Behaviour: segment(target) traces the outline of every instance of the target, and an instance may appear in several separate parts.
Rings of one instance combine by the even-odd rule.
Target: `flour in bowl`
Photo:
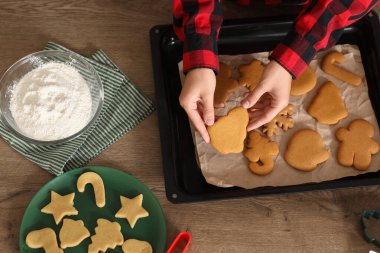
[[[31,138],[43,141],[49,141],[56,140],[68,137],[76,133],[84,127],[88,122],[91,115],[92,101],[90,91],[86,81],[75,68],[63,63],[51,62],[43,65],[31,71],[21,78],[14,86],[10,101],[10,110],[16,124],[20,131],[25,135]]]

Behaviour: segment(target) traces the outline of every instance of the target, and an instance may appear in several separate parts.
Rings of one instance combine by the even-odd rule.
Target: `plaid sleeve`
[[[174,30],[177,35],[183,42],[183,70],[185,73],[192,69],[201,67],[213,69],[215,72],[219,72],[219,67],[217,43],[217,39],[219,34],[219,30],[222,22],[222,18],[219,0],[173,0],[173,24]]]
[[[332,47],[336,43],[343,33],[343,28],[355,22],[367,14],[376,4],[380,0],[313,0],[307,5],[306,5],[296,20],[292,31],[290,31],[283,42],[278,44],[272,53],[270,58],[275,60],[279,63],[292,74],[293,78],[297,78],[305,69],[318,51]]]

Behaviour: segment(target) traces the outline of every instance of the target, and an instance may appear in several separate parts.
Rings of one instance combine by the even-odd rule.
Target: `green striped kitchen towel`
[[[30,160],[51,173],[59,175],[68,170],[82,166],[88,162],[130,130],[151,114],[154,110],[153,103],[138,90],[128,78],[108,57],[103,51],[99,50],[89,58],[85,58],[95,69],[101,78],[104,90],[104,101],[101,113],[98,119],[91,128],[77,138],[61,145],[50,145],[46,146],[30,144],[23,141],[15,136],[5,128],[5,127],[0,121],[0,134],[7,143]],[[68,49],[56,43],[49,42],[43,50],[56,50],[72,52]]]

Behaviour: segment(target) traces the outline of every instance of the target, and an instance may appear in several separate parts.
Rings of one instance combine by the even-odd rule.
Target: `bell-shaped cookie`
[[[328,81],[322,85],[313,99],[307,111],[312,116],[320,123],[330,125],[338,123],[342,119],[348,117],[348,112],[342,99],[340,95],[340,91],[338,87],[333,83]]]

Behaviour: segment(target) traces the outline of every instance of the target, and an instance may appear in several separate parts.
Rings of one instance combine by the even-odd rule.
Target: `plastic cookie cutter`
[[[372,243],[379,247],[380,247],[380,238],[376,238],[370,235],[368,229],[368,223],[370,219],[380,219],[380,212],[375,210],[373,211],[362,211],[361,216],[361,222],[363,229],[364,233],[364,237],[367,242]]]
[[[166,253],[185,253],[187,250],[190,244],[191,239],[191,235],[187,232],[181,232],[176,238],[172,244],[169,248]]]

